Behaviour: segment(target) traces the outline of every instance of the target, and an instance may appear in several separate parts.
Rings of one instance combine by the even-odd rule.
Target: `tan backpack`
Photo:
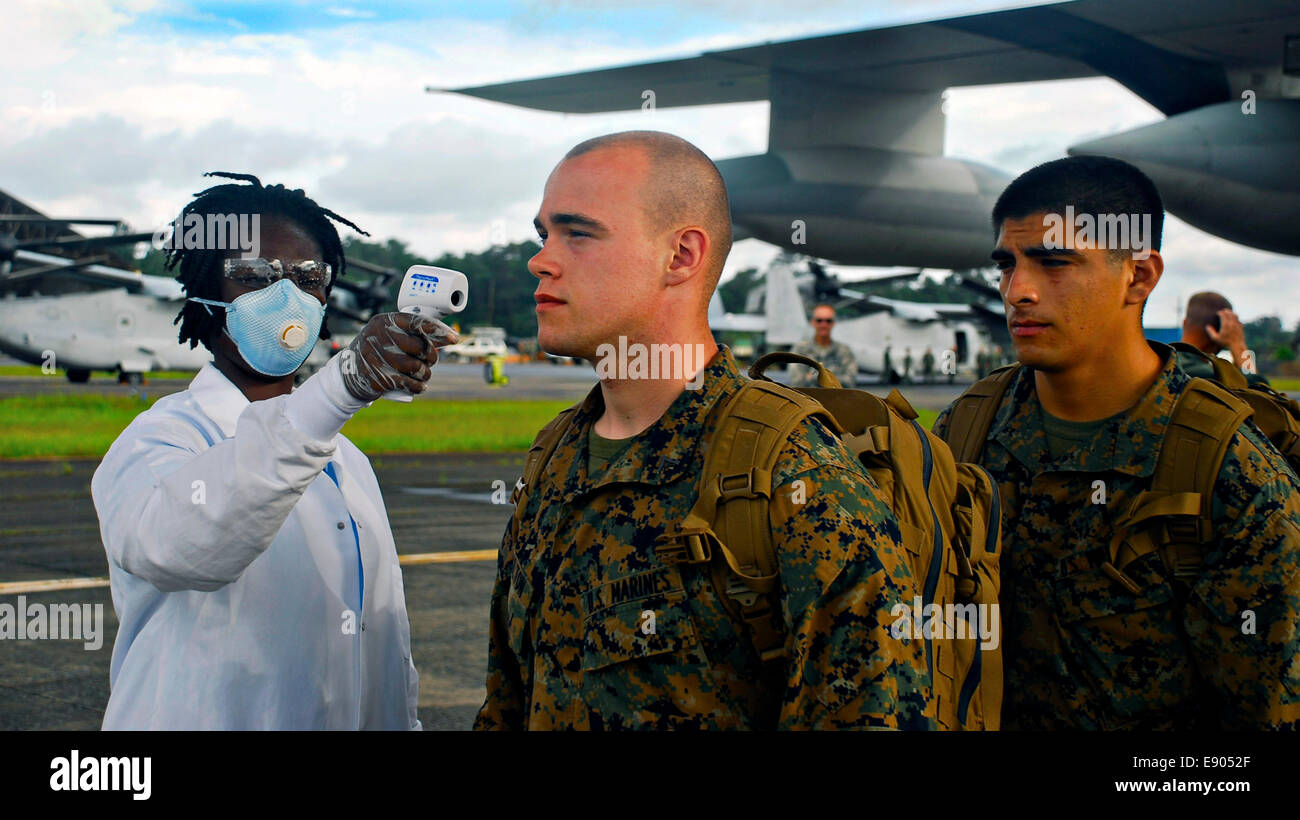
[[[1289,461],[1293,471],[1300,467],[1300,404],[1266,386],[1250,386],[1237,367],[1180,342],[1172,345],[1180,360],[1209,359],[1216,379],[1193,378],[1174,405],[1149,489],[1139,494],[1116,519],[1107,563],[1100,568],[1116,583],[1137,595],[1142,589],[1124,571],[1130,563],[1157,551],[1171,578],[1171,586],[1179,603],[1185,603],[1215,534],[1211,511],[1214,488],[1232,436],[1249,417]],[[1020,365],[1016,363],[999,368],[968,390],[954,404],[944,436],[959,460],[979,460],[994,418]]]
[[[768,512],[774,466],[785,441],[810,417],[819,418],[862,461],[896,516],[917,584],[921,618],[908,617],[904,633],[925,641],[933,695],[931,714],[942,729],[998,729],[1002,698],[1001,621],[998,613],[1000,518],[997,490],[988,473],[977,465],[955,463],[946,444],[916,422],[917,414],[896,389],[885,401],[865,391],[842,389],[834,376],[812,359],[789,353],[771,353],[756,361],[749,371],[752,380],[712,411],[713,433],[706,445],[695,505],[680,526],[663,537],[657,551],[667,560],[689,564],[708,572],[720,600],[746,628],[756,652],[778,679],[786,661],[784,624],[779,605],[779,565],[772,540]],[[528,494],[567,428],[575,404],[543,429],[529,452],[515,498],[516,514],[521,514]],[[766,380],[763,371],[776,361],[798,363],[817,369],[819,387],[796,390]],[[981,650],[980,623],[992,628],[996,646]]]

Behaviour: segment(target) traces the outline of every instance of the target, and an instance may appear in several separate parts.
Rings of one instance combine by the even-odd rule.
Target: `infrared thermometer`
[[[398,311],[439,320],[450,314],[461,312],[467,304],[468,292],[468,281],[464,274],[453,270],[434,266],[414,265],[407,269],[397,296]],[[404,390],[392,390],[383,394],[383,398],[396,401],[410,402],[414,398],[412,394]]]

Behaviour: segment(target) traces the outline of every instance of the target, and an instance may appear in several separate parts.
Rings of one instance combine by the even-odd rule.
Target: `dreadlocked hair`
[[[206,172],[204,177],[220,177],[249,183],[215,185],[195,194],[195,199],[185,206],[173,224],[174,237],[183,232],[185,219],[190,214],[255,214],[280,216],[304,228],[323,249],[324,260],[335,273],[331,285],[326,291],[327,301],[333,282],[346,273],[346,262],[338,233],[333,222],[344,225],[365,236],[371,236],[352,222],[320,206],[300,189],[288,189],[280,183],[265,187],[255,175],[227,172]],[[166,251],[165,268],[169,271],[178,270],[176,277],[183,287],[187,296],[221,301],[221,270],[225,252],[221,250],[185,248],[185,242],[172,242]],[[172,324],[180,324],[179,343],[189,342],[192,349],[201,343],[211,351],[210,337],[224,326],[225,308],[186,301]],[[329,339],[327,319],[322,322],[320,338]]]

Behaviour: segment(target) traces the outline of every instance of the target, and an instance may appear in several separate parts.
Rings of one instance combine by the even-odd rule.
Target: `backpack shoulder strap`
[[[997,368],[962,394],[955,402],[949,417],[944,439],[951,449],[956,461],[977,463],[996,414],[1001,405],[1005,393],[1020,367],[1019,362]]]
[[[765,381],[749,381],[714,411],[713,430],[706,442],[696,501],[678,530],[662,536],[657,552],[667,560],[709,566],[713,583],[725,607],[748,626],[752,643],[765,663],[784,658],[784,633],[772,595],[778,589],[779,565],[771,534],[768,512],[775,463],[789,435],[810,416],[817,416],[838,434],[838,424],[818,402],[791,389]]]
[[[1137,586],[1122,573],[1127,565],[1153,551],[1159,551],[1167,569],[1184,586],[1197,577],[1207,544],[1213,540],[1212,502],[1215,483],[1234,433],[1252,413],[1251,406],[1211,380],[1193,378],[1176,401],[1160,449],[1150,488],[1137,496],[1116,522],[1110,553],[1111,563],[1121,584]],[[1183,594],[1180,584],[1174,584],[1176,593]]]
[[[1267,380],[1257,374],[1245,374],[1229,361],[1216,356],[1209,356],[1196,348],[1181,342],[1173,344],[1181,366],[1185,362],[1203,360],[1213,368],[1213,379],[1238,398],[1249,404],[1254,411],[1254,421],[1261,431],[1286,458],[1293,468],[1300,467],[1300,404],[1272,388]]]
[[[514,506],[514,518],[521,517],[529,494],[536,485],[559,443],[567,432],[575,414],[585,399],[563,410],[540,430],[526,455],[523,472],[512,492],[511,501]]]
[[[1171,345],[1180,361],[1192,361],[1198,359],[1204,360],[1213,370],[1213,380],[1230,390],[1248,389],[1249,385],[1245,375],[1231,362],[1217,356],[1212,356],[1187,343],[1179,341]]]

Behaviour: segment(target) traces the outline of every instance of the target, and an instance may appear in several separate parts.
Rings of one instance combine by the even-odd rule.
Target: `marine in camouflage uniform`
[[[666,561],[656,554],[657,539],[683,520],[694,503],[710,409],[744,382],[725,346],[712,358],[698,390],[685,390],[659,419],[593,475],[588,472],[588,433],[605,408],[599,386],[585,400],[504,537],[492,600],[486,700],[475,721],[475,729],[588,729],[933,728],[924,713],[929,691],[923,641],[891,638],[892,606],[912,601],[915,589],[896,520],[858,460],[818,421],[810,420],[788,440],[774,469],[770,521],[780,565],[780,602],[786,628],[787,661],[776,683],[764,685],[765,672],[743,628],[726,611],[704,571]]]
[[[1150,484],[1174,401],[1190,381],[1167,346],[1151,343],[1164,364],[1158,378],[1135,407],[1106,421],[1091,440],[1051,459],[1031,368],[1022,368],[1010,386],[989,431],[981,461],[999,484],[1003,506],[1002,602],[1005,676],[1004,729],[1174,729],[1215,726],[1227,729],[1300,728],[1300,483],[1279,453],[1249,420],[1233,435],[1217,481],[1212,510],[1217,545],[1210,548],[1184,607],[1179,605],[1159,553],[1148,554],[1123,569],[1142,590],[1131,594],[1101,571],[1113,532],[1111,523]],[[935,433],[944,435],[951,407],[936,420]],[[1104,483],[1105,503],[1092,504],[1098,479]],[[1243,628],[1253,618],[1255,632]]]
[[[854,354],[848,345],[840,342],[831,341],[829,347],[821,347],[811,340],[799,342],[792,347],[791,352],[811,358],[819,362],[834,374],[844,387],[853,387],[856,382],[857,366]],[[790,385],[794,387],[817,386],[817,370],[801,365],[790,364]]]

